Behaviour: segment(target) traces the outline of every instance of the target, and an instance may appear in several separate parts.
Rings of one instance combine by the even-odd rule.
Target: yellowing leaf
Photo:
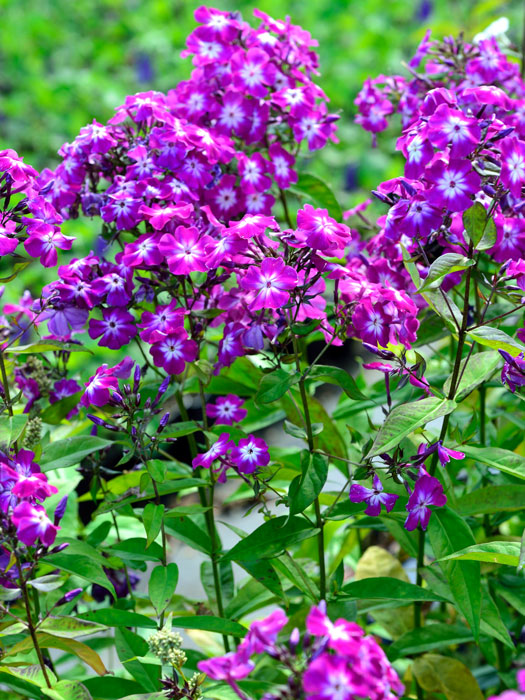
[[[462,663],[455,659],[434,654],[426,654],[415,660],[412,669],[414,675],[422,689],[428,692],[443,693],[448,700],[483,700],[483,695],[476,680],[469,669]]]

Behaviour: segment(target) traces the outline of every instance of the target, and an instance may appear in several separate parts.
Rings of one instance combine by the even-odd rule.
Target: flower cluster
[[[238,681],[247,677],[255,667],[252,656],[264,654],[282,663],[282,667],[292,671],[287,684],[277,695],[267,693],[263,700],[290,699],[304,696],[308,700],[354,700],[361,697],[370,700],[393,700],[403,693],[404,688],[383,651],[373,637],[367,636],[358,624],[339,618],[333,623],[326,614],[326,606],[323,602],[310,610],[306,620],[306,633],[302,640],[298,628],[293,630],[287,642],[280,644],[276,639],[289,620],[282,610],[277,610],[261,621],[253,622],[245,638],[235,651],[223,656],[199,662],[198,667],[212,679],[227,681],[240,698],[246,697],[239,688]]]
[[[48,482],[47,476],[41,472],[39,465],[34,460],[35,454],[28,450],[22,449],[14,454],[4,452],[0,454],[0,510],[2,514],[3,536],[9,539],[15,535],[15,539],[27,546],[34,546],[38,542],[45,547],[52,545],[59,529],[58,525],[65,511],[67,497],[60,502],[55,512],[54,521],[50,520],[42,503],[50,496],[57,493],[57,488]]]
[[[222,433],[214,444],[205,452],[196,456],[192,462],[193,468],[211,468],[215,462],[219,465],[213,470],[219,475],[217,480],[221,483],[225,482],[227,468],[232,468],[241,476],[255,473],[259,468],[268,465],[270,456],[266,442],[261,438],[257,438],[252,435],[240,439],[236,446],[228,433]]]

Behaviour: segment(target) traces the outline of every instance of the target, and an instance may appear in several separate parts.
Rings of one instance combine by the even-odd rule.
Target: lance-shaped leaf
[[[456,272],[464,270],[474,265],[475,261],[457,253],[446,253],[435,260],[429,268],[427,276],[417,291],[422,292],[438,288],[441,282],[446,275]]]
[[[461,380],[456,388],[455,399],[457,402],[461,401],[476,388],[491,377],[502,361],[501,355],[496,351],[487,351],[473,355],[469,358],[464,358],[460,367],[460,372]],[[443,387],[443,391],[445,395],[449,394],[451,383],[451,376],[449,376],[446,381]]]
[[[50,443],[43,452],[40,461],[40,465],[43,472],[46,472],[55,469],[70,467],[77,464],[85,457],[104,448],[111,446],[114,442],[94,436],[83,435],[70,437]]]
[[[148,586],[149,596],[153,606],[159,615],[166,609],[175,591],[178,581],[179,574],[177,564],[171,563],[166,566],[157,566],[151,573]]]
[[[431,693],[442,693],[449,700],[483,700],[483,695],[476,680],[469,669],[457,659],[435,654],[426,654],[415,660],[412,669],[414,675],[422,689]]]
[[[43,694],[53,700],[92,700],[92,696],[88,689],[83,684],[78,681],[72,680],[61,680],[51,688],[42,688]]]
[[[429,397],[416,402],[399,405],[389,413],[379,431],[371,448],[366,457],[366,459],[391,450],[398,446],[401,441],[415,430],[433,420],[451,413],[456,407],[456,402],[435,397]]]
[[[491,486],[482,487],[474,491],[469,491],[457,499],[454,505],[455,510],[462,516],[469,516],[504,512],[522,511],[525,501],[525,486],[513,484],[511,488],[507,485]]]
[[[496,541],[482,544],[476,544],[460,549],[442,557],[442,561],[451,560],[463,560],[490,563],[518,567],[520,560],[520,544],[517,542],[502,542]]]
[[[466,232],[475,249],[482,251],[493,247],[496,241],[497,234],[495,224],[493,218],[488,218],[486,209],[480,202],[476,202],[463,213],[463,223]]]
[[[333,192],[323,180],[310,173],[300,173],[297,182],[289,189],[292,193],[308,200],[314,206],[327,209],[330,216],[338,221],[342,221],[342,210]]]
[[[525,351],[525,346],[502,330],[487,325],[467,331],[470,337],[481,345],[489,347],[497,350],[501,349],[506,351],[514,357]]]
[[[327,479],[328,473],[328,458],[321,454],[304,451],[302,454],[301,466],[302,474],[294,479],[291,484],[289,490],[289,500],[290,514],[295,515],[302,512],[313,503],[322,491]]]
[[[70,638],[66,639],[46,633],[37,632],[37,637],[38,643],[41,648],[50,648],[62,650],[78,657],[93,669],[99,675],[104,675],[108,672],[99,655],[90,647],[83,643]],[[6,653],[6,656],[22,653],[34,649],[32,637],[27,637],[11,647]]]
[[[465,453],[467,457],[475,460],[506,473],[525,480],[525,458],[511,451],[496,447],[478,447],[470,445],[462,445],[460,449]]]
[[[312,379],[321,380],[327,383],[335,385],[341,388],[348,397],[355,400],[365,400],[367,397],[361,392],[352,376],[342,368],[319,365],[315,365],[307,374],[307,378]]]
[[[299,382],[301,376],[299,372],[295,372],[291,374],[282,369],[278,369],[270,373],[266,374],[261,378],[257,392],[255,396],[255,402],[261,404],[268,404],[278,400],[287,392],[290,387]]]
[[[291,546],[316,535],[320,530],[311,526],[305,519],[295,516],[290,517],[284,516],[279,516],[267,521],[239,542],[228,552],[224,556],[225,560],[244,561],[276,556]]]

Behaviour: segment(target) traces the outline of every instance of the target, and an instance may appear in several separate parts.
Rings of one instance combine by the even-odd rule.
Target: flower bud
[[[65,604],[66,603],[70,602],[78,596],[83,592],[83,588],[75,588],[64,595],[56,604],[57,607]]]
[[[67,505],[68,500],[68,496],[66,494],[59,502],[55,510],[54,515],[54,526],[58,525],[65,513]]]

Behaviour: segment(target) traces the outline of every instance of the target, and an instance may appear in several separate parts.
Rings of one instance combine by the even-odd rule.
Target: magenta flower
[[[350,231],[346,225],[337,223],[334,219],[329,216],[327,209],[316,209],[311,205],[307,204],[297,213],[297,226],[300,232],[305,235],[307,245],[315,249],[325,251],[333,250],[343,248],[350,238]]]
[[[298,177],[297,173],[293,168],[296,159],[289,153],[278,143],[274,143],[270,147],[268,152],[273,166],[273,170],[274,178],[278,186],[283,189],[287,189],[293,184],[297,182]]]
[[[463,157],[471,153],[480,141],[481,130],[476,119],[467,116],[461,111],[451,109],[447,104],[441,104],[429,120],[428,124],[429,128],[428,137],[434,146],[442,150],[450,145],[451,158]]]
[[[205,249],[206,245],[210,240],[208,236],[201,236],[199,231],[194,227],[178,226],[173,234],[166,234],[161,237],[159,244],[159,248],[162,254],[166,256],[170,273],[178,275],[186,275],[192,272],[199,271],[203,272],[206,271],[205,254]]]
[[[264,174],[271,170],[271,164],[262,157],[258,152],[250,156],[241,153],[238,160],[239,166],[239,173],[241,177],[241,182],[245,192],[261,192],[269,189],[272,183],[270,178]]]
[[[471,163],[467,160],[451,160],[448,164],[440,159],[426,171],[426,176],[429,182],[433,184],[428,196],[430,203],[438,207],[446,208],[453,212],[465,210],[471,206],[473,195],[479,190],[481,179],[479,175],[472,171]]]
[[[56,265],[58,257],[56,248],[67,250],[71,249],[72,243],[75,239],[71,237],[63,235],[58,228],[45,224],[39,229],[37,228],[33,229],[30,235],[24,243],[25,250],[33,257],[39,257],[41,262],[44,267],[52,267]]]
[[[212,680],[225,680],[231,685],[236,685],[235,681],[243,679],[247,677],[256,666],[252,661],[246,659],[242,653],[234,652],[230,652],[223,656],[199,661],[197,665],[198,669],[209,676]]]
[[[234,444],[230,439],[230,435],[227,433],[222,433],[214,444],[210,448],[207,452],[198,455],[193,459],[192,464],[193,470],[199,467],[210,468],[214,461],[220,457],[226,456],[227,452],[232,448]]]
[[[230,221],[229,224],[228,233],[236,235],[243,239],[248,239],[254,236],[263,234],[267,229],[276,230],[279,228],[273,216],[267,216],[256,214],[246,214],[243,218],[238,221]]]
[[[167,223],[175,219],[182,221],[188,220],[193,210],[193,204],[183,204],[179,206],[174,205],[168,206],[163,206],[156,204],[151,207],[142,204],[139,212],[151,225],[156,231],[160,231],[164,229]]]
[[[384,493],[382,484],[377,474],[374,474],[373,481],[373,488],[368,488],[359,484],[352,484],[349,495],[351,503],[358,503],[365,502],[368,504],[364,514],[372,516],[377,516],[380,514],[382,505],[384,505],[387,512],[392,510],[398,498],[399,495]]]
[[[44,545],[48,547],[54,543],[57,533],[60,528],[52,523],[43,507],[39,505],[33,505],[25,501],[16,506],[12,515],[12,519],[17,529],[17,535],[20,541],[29,546],[34,545],[38,539]]]
[[[279,633],[288,622],[288,618],[282,609],[277,609],[262,620],[258,620],[251,623],[248,633],[239,648],[239,651],[243,651],[249,656],[255,653],[259,654],[273,649]]]
[[[141,323],[137,324],[139,328],[143,329],[140,333],[141,339],[148,343],[152,343],[160,341],[167,335],[184,329],[184,318],[186,311],[182,308],[177,306],[177,302],[173,300],[167,305],[158,305],[153,312],[144,311],[141,317]]]
[[[434,150],[429,140],[419,133],[418,133],[409,140],[403,144],[402,150],[406,158],[405,169],[405,174],[407,178],[415,179],[421,176],[428,164],[432,159],[434,154]],[[398,149],[401,145],[401,138],[398,142]]]
[[[323,653],[315,658],[310,664],[303,675],[303,687],[307,700],[353,700],[357,697],[365,698],[369,697],[370,685],[365,678],[353,673],[351,665],[347,658]]]
[[[289,301],[289,294],[287,290],[293,289],[297,284],[297,273],[280,258],[265,258],[261,263],[260,267],[253,266],[249,268],[247,273],[241,280],[241,287],[248,292],[248,302],[251,310],[268,309],[279,309]]]
[[[91,286],[93,292],[101,298],[104,297],[107,304],[111,306],[126,306],[131,299],[131,295],[133,284],[130,277],[126,279],[116,272],[112,272],[94,280]]]
[[[232,57],[231,62],[233,71],[233,83],[236,88],[256,98],[263,98],[267,93],[267,86],[272,85],[274,81],[276,72],[275,67],[270,61],[267,53],[263,50],[256,48],[251,48],[247,51],[238,50]]]
[[[215,424],[230,425],[236,422],[239,422],[245,418],[247,414],[247,410],[243,408],[244,400],[232,394],[230,394],[225,397],[218,397],[214,404],[207,404],[206,409],[206,415],[211,418],[215,418]]]
[[[16,222],[8,220],[3,223],[0,223],[0,255],[2,256],[13,252],[19,244],[19,240],[16,236]]]
[[[13,458],[10,462],[17,474],[17,481],[15,485],[12,489],[12,493],[19,498],[24,499],[29,499],[34,498],[43,501],[48,497],[58,492],[57,488],[49,483],[45,474],[41,473],[39,465],[34,462],[34,453],[28,450],[21,449]]]
[[[135,322],[133,315],[124,309],[118,308],[103,308],[102,311],[103,320],[94,319],[90,319],[88,332],[90,337],[94,339],[102,336],[98,344],[116,350],[127,344],[137,333]]]
[[[311,635],[319,637],[327,637],[329,641],[329,647],[342,654],[353,653],[355,646],[355,641],[361,639],[364,635],[364,631],[357,623],[351,622],[341,618],[333,622],[329,618],[326,613],[326,604],[323,600],[319,605],[312,607],[306,619],[306,629]]]
[[[516,392],[516,388],[521,387],[525,385],[525,362],[524,353],[520,353],[518,356],[514,357],[506,351],[500,349],[499,352],[505,360],[505,363],[502,370],[501,379],[502,383],[506,384],[512,393]]]
[[[107,223],[115,221],[118,230],[129,230],[134,228],[140,220],[139,211],[141,200],[130,197],[126,192],[119,192],[109,195],[109,202],[101,208],[101,213],[102,219]]]
[[[446,505],[447,499],[443,491],[443,487],[437,478],[431,476],[425,473],[424,475],[419,477],[415,484],[414,489],[410,496],[406,507],[408,514],[404,527],[410,531],[415,530],[419,524],[422,530],[426,530],[431,514],[430,505],[440,507]]]
[[[108,368],[107,364],[103,364],[85,384],[86,388],[80,402],[82,405],[87,407],[91,405],[100,407],[104,406],[109,402],[111,395],[110,389],[118,391],[118,380],[113,372],[113,368]]]
[[[49,393],[49,400],[51,404],[55,403],[67,397],[72,396],[81,390],[81,386],[73,379],[62,379],[55,382],[52,389]],[[77,407],[72,408],[66,416],[67,419],[70,419],[79,412],[78,405]]]
[[[231,460],[240,472],[246,474],[250,474],[256,471],[259,467],[266,466],[270,460],[270,456],[268,450],[268,446],[264,440],[251,435],[247,438],[240,439],[237,446],[232,449]]]
[[[514,197],[521,198],[522,187],[525,182],[525,143],[515,138],[510,138],[502,140],[501,147],[501,157],[502,161],[501,170],[501,181],[510,191]]]
[[[176,375],[183,372],[187,363],[196,359],[198,354],[198,347],[196,342],[187,338],[185,331],[181,331],[176,333],[172,332],[152,346],[149,351],[153,358],[155,366],[164,368],[169,375]]]
[[[122,263],[127,267],[133,268],[136,267],[150,267],[155,266],[161,263],[164,257],[159,248],[159,242],[156,235],[144,234],[132,242],[125,245],[122,257]]]

